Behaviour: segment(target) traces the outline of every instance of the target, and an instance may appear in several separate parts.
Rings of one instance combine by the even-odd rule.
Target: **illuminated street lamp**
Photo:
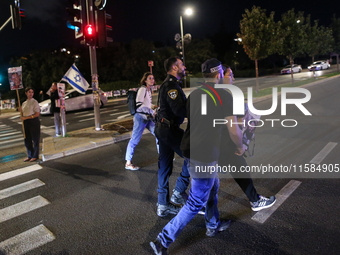
[[[181,33],[182,49],[183,64],[185,67],[185,63],[184,46],[184,42],[183,31],[183,27],[182,14],[180,17],[180,23]],[[192,15],[193,12],[191,8],[187,8],[184,13],[184,14],[189,16]],[[184,77],[185,81],[185,88],[186,86],[186,77]]]

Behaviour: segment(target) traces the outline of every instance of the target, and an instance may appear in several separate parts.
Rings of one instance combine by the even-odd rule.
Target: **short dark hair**
[[[166,72],[167,72],[171,71],[172,67],[178,60],[179,59],[180,59],[179,57],[175,56],[176,57],[171,57],[165,60],[164,63],[164,67]]]
[[[219,75],[219,71],[211,73],[202,73],[203,77],[207,79],[211,78],[215,78],[218,73]]]
[[[150,72],[145,72],[140,82],[141,85],[146,85],[146,82],[145,82],[147,78],[149,75],[154,75]]]
[[[29,91],[29,90],[33,90],[34,93],[34,89],[31,87],[26,87],[25,89],[25,93]]]

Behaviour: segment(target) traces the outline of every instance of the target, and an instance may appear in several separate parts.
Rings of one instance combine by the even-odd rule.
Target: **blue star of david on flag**
[[[85,79],[81,74],[75,65],[76,64],[73,64],[63,77],[62,80],[68,83],[81,94],[85,94],[89,86],[88,82]]]

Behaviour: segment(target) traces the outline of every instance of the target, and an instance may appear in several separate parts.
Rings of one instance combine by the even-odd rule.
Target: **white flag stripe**
[[[40,165],[36,164],[27,167],[16,170],[15,170],[1,174],[0,175],[0,181],[2,181],[13,178],[18,176],[42,169],[42,167]]]
[[[45,183],[44,183],[38,179],[34,179],[30,181],[29,181],[13,186],[6,189],[0,190],[0,200],[14,195],[22,193],[35,188],[45,185]]]
[[[89,86],[88,82],[85,79],[81,74],[75,65],[76,64],[73,64],[63,77],[62,80],[68,83],[81,94],[85,94]]]
[[[18,134],[22,132],[19,131],[14,132],[10,133],[0,134],[0,137],[13,135],[14,134]]]
[[[32,198],[5,208],[0,210],[0,223],[22,215],[29,212],[50,204],[50,202],[41,196],[39,195],[37,196]]]
[[[25,254],[30,251],[43,245],[54,240],[55,240],[55,236],[42,224],[40,225],[8,239],[0,243],[0,249],[4,254],[9,255],[18,255]]]

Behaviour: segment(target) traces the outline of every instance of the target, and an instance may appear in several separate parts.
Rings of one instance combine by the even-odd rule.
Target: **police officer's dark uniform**
[[[187,100],[185,95],[180,86],[180,81],[175,77],[169,74],[168,75],[160,88],[158,102],[159,100],[159,107],[156,126],[155,130],[155,134],[159,142],[158,183],[158,205],[169,205],[169,178],[172,173],[174,152],[176,152],[179,156],[183,157],[180,148],[181,141],[184,131],[179,127],[187,115],[186,108],[186,104]],[[177,180],[175,190],[182,194],[187,188],[189,184],[189,177],[190,177],[186,162],[184,162],[181,173]],[[161,216],[158,211],[157,210],[157,215]]]

